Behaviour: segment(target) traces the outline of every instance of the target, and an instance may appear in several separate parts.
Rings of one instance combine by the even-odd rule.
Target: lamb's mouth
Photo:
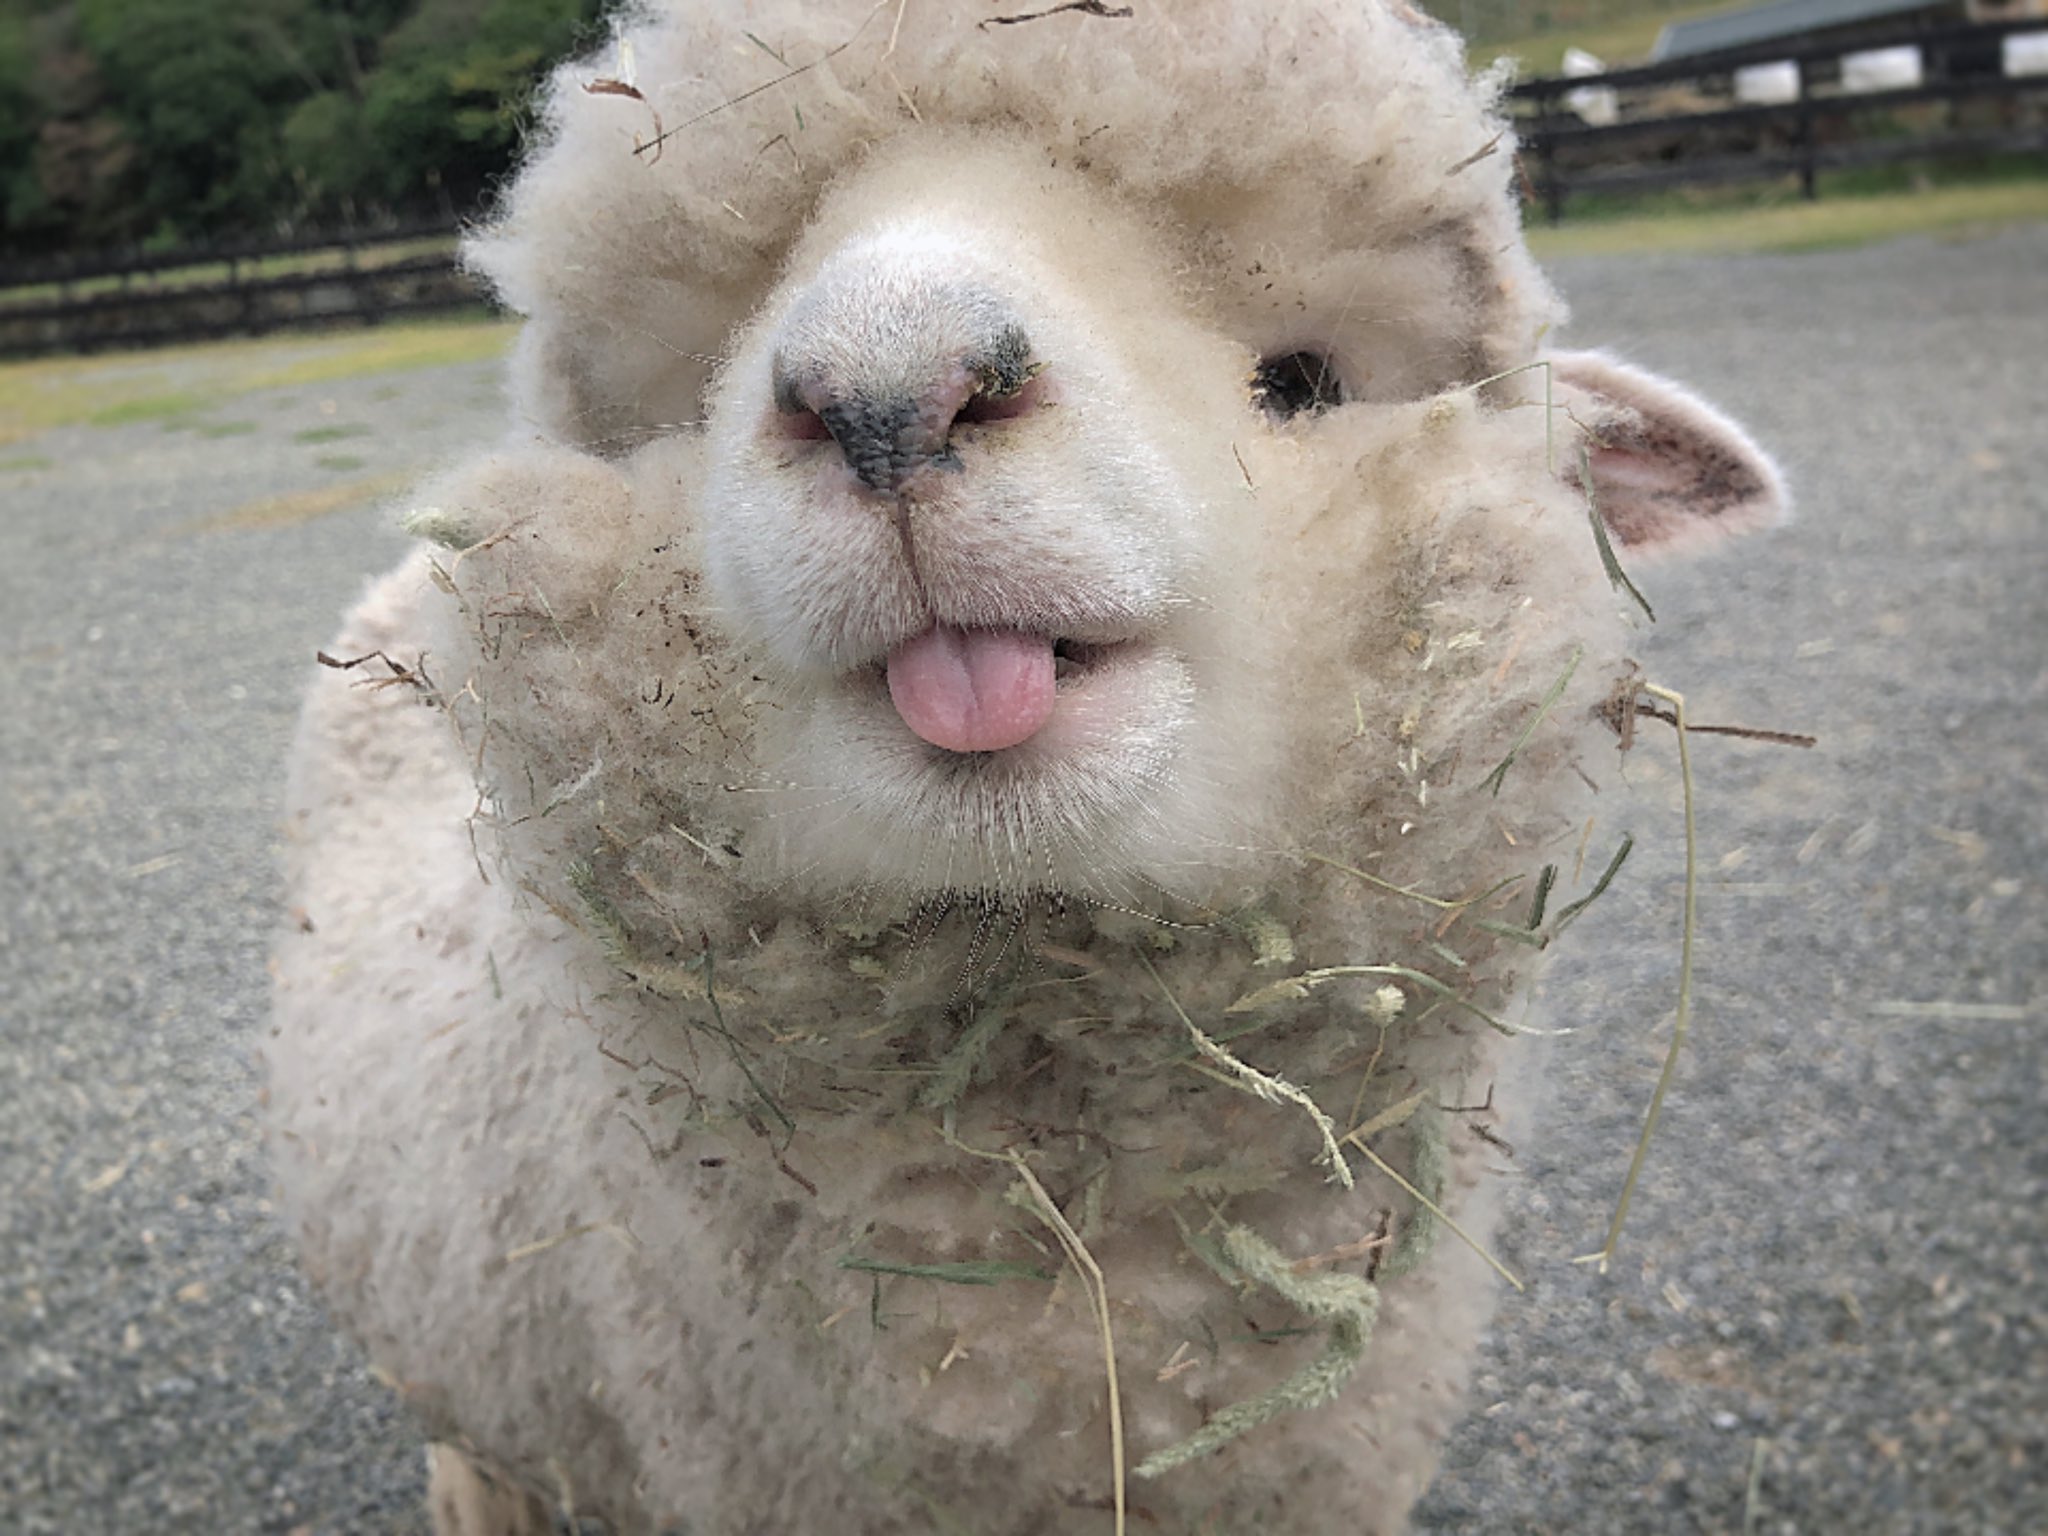
[[[1092,674],[1105,664],[1132,651],[1140,644],[1136,641],[1090,642],[1061,638],[1053,642],[1056,684],[1061,692],[1084,686]]]
[[[1115,660],[1134,651],[1140,642],[1083,640],[1012,629],[968,629],[936,625],[899,643],[868,675],[905,726],[928,745],[957,756],[1003,752],[1036,739],[1050,726],[1062,704],[1088,688],[1092,679]]]

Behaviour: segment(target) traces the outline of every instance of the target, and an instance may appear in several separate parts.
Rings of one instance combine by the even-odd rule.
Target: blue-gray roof
[[[1667,25],[1661,32],[1650,56],[1653,62],[1677,59],[1806,33],[1860,21],[1925,10],[1949,8],[1939,0],[1769,0],[1765,4]]]

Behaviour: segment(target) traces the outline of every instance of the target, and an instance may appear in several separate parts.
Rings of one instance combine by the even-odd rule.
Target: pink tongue
[[[1051,716],[1055,699],[1055,663],[1051,638],[1014,631],[963,630],[941,625],[903,643],[887,657],[887,678],[893,703],[910,729],[930,744],[955,752],[996,751],[1021,743],[1037,732]]]

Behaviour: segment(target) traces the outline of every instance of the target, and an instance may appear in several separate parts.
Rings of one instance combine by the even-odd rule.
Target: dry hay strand
[[[1207,1455],[1282,1414],[1320,1406],[1336,1396],[1362,1360],[1378,1312],[1379,1294],[1373,1283],[1355,1275],[1303,1269],[1246,1226],[1234,1225],[1225,1231],[1219,1248],[1223,1259],[1241,1282],[1269,1289],[1305,1315],[1329,1324],[1325,1350],[1295,1373],[1264,1392],[1223,1408],[1191,1436],[1146,1458],[1134,1471],[1139,1478],[1153,1478]]]
[[[1697,848],[1694,786],[1683,694],[1647,683],[1642,690],[1670,704],[1678,739],[1684,820],[1685,871],[1677,1009],[1673,1035],[1648,1108],[1641,1133],[1602,1247],[1596,1252],[1573,1259],[1574,1263],[1595,1265],[1599,1273],[1605,1274],[1616,1250],[1619,1238],[1689,1028],[1696,924]]]
[[[1082,1275],[1102,1346],[1108,1406],[1115,1536],[1125,1536],[1127,1525],[1127,1470],[1119,1372],[1116,1358],[1109,1294],[1105,1276],[1089,1249],[1032,1171],[1022,1155],[1014,1151],[992,1152],[962,1144],[947,1125],[940,1127],[940,1135],[953,1147],[972,1156],[1009,1165],[1018,1176],[1018,1186],[1008,1195],[1012,1203],[1031,1210],[1053,1233],[1071,1264]]]

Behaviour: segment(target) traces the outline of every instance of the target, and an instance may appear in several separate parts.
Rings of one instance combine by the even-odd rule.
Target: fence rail
[[[233,269],[244,263],[319,253],[347,251],[370,252],[382,247],[431,239],[455,240],[463,226],[452,218],[374,228],[299,232],[295,234],[190,243],[169,249],[150,250],[136,246],[0,260],[0,291],[43,286],[65,287],[98,278],[143,278],[191,268],[224,264]]]
[[[453,242],[459,227],[445,222],[374,231],[190,247],[141,257],[119,252],[0,263],[0,358],[165,344],[310,327],[373,323],[396,316],[419,316],[481,306],[487,297],[456,265]],[[450,243],[442,251],[390,255],[400,246],[442,240]],[[289,262],[285,270],[263,272],[264,263]]]
[[[1798,176],[1804,196],[1816,197],[1818,172],[1858,166],[2001,152],[2048,151],[2048,73],[2002,73],[2006,38],[2031,35],[2048,38],[2048,24],[2035,20],[1949,28],[1895,27],[1832,43],[1766,43],[1591,76],[1551,77],[1521,83],[1512,94],[1532,194],[1556,224],[1571,194],[1645,191],[1692,183]],[[1843,59],[1902,47],[1915,49],[1916,82],[1887,89],[1854,90],[1841,81]],[[1740,73],[1765,64],[1796,70],[1796,94],[1784,101],[1738,100]],[[1974,103],[2001,121],[1963,126],[1955,119]],[[1911,120],[1943,108],[1949,122],[1930,126]]]

